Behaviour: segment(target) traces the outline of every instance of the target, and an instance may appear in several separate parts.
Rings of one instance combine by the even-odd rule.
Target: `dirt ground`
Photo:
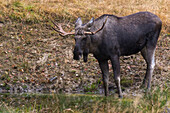
[[[7,23],[0,23],[0,92],[4,92],[8,91],[13,92],[53,92],[76,93],[82,93],[86,92],[101,93],[102,91],[102,85],[101,72],[98,63],[94,57],[90,53],[89,58],[87,63],[82,62],[84,60],[78,61],[73,60],[73,55],[74,41],[73,37],[64,37],[59,36],[56,32],[52,30],[48,22],[40,24],[29,24],[9,22]],[[146,64],[139,52],[138,54],[124,57],[121,57],[121,74],[122,86],[124,90],[124,94],[135,94],[140,92],[141,90],[140,86],[144,77],[146,68]],[[161,34],[158,41],[156,53],[156,64],[153,76],[152,86],[159,86],[164,87],[166,84],[169,85],[170,75],[170,53],[170,36],[163,34]],[[114,90],[115,86],[113,78],[113,73],[111,68],[111,64],[109,64],[110,70],[110,77],[109,88]]]

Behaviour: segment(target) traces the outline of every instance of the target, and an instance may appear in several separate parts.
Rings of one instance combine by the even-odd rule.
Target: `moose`
[[[105,96],[109,95],[108,85],[109,75],[109,71],[108,60],[110,60],[112,65],[114,76],[115,83],[117,87],[118,93],[120,98],[122,98],[122,93],[120,81],[120,65],[119,56],[126,56],[134,54],[140,52],[146,62],[147,66],[146,73],[143,82],[142,86],[146,86],[149,91],[150,89],[152,76],[155,64],[155,58],[154,58],[157,41],[162,27],[162,23],[159,17],[149,12],[139,12],[137,13],[122,17],[114,16],[116,15],[105,14],[101,16],[96,19],[93,18],[88,22],[84,24],[83,23],[80,17],[76,20],[75,24],[75,28],[74,32],[68,32],[64,31],[61,25],[56,23],[53,20],[52,23],[57,27],[51,27],[56,31],[60,33],[60,35],[65,36],[70,35],[74,35],[75,43],[75,47],[73,53],[74,54],[73,59],[78,60],[83,56],[84,62],[87,62],[89,52],[92,53],[97,60],[101,69]]]

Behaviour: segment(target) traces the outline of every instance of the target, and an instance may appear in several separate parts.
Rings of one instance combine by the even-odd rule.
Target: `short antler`
[[[70,35],[74,35],[76,33],[74,32],[65,32],[62,27],[61,24],[57,24],[53,21],[51,19],[51,21],[55,26],[59,28],[59,30],[54,28],[55,27],[51,27],[57,32],[59,32],[60,35],[65,36]]]
[[[108,17],[109,16],[107,16],[102,26],[102,27],[97,30],[93,32],[83,32],[86,34],[94,35],[95,34],[103,29],[107,21]]]

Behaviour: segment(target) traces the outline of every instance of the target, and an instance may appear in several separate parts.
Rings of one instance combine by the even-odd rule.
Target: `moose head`
[[[52,27],[55,31],[59,32],[61,36],[74,35],[75,43],[75,47],[73,53],[74,54],[73,59],[77,60],[81,60],[80,59],[83,54],[83,58],[84,62],[87,62],[88,54],[89,53],[90,41],[89,35],[93,35],[102,30],[105,25],[106,22],[108,17],[107,17],[103,23],[103,24],[100,28],[95,31],[92,32],[91,30],[91,26],[92,27],[94,22],[94,18],[93,18],[88,22],[85,24],[84,25],[80,17],[76,20],[75,25],[75,31],[73,32],[65,32],[62,27],[61,24],[57,24],[55,23],[51,20],[54,25],[58,28],[60,29],[54,29],[56,28]]]

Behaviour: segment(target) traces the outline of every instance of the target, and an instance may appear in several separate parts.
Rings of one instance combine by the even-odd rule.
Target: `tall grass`
[[[28,94],[18,95],[9,95],[1,94],[0,107],[0,112],[30,112],[53,112],[58,113],[60,112],[69,113],[73,112],[78,113],[84,112],[95,113],[97,112],[102,113],[132,113],[154,113],[167,112],[167,108],[170,107],[168,104],[169,98],[170,100],[168,93],[169,93],[168,89],[169,90],[167,86],[163,88],[157,87],[154,89],[149,93],[145,93],[143,96],[139,97],[140,96],[134,97],[126,97],[122,99],[115,98],[111,96],[106,98],[98,95],[55,95],[57,94],[49,95],[32,95]]]
[[[83,17],[84,20],[91,19],[89,18],[94,17],[96,18],[103,14],[113,14],[119,16],[124,16],[141,11],[149,11],[159,16],[163,22],[163,32],[167,32],[166,33],[170,32],[170,16],[169,7],[170,3],[169,0],[116,0],[21,0],[23,1],[17,0],[1,0],[0,3],[0,18],[6,19],[8,18],[16,20],[31,22],[35,22],[40,21],[47,20],[49,16],[51,16],[57,20],[61,22],[69,21],[73,22],[78,17]]]

